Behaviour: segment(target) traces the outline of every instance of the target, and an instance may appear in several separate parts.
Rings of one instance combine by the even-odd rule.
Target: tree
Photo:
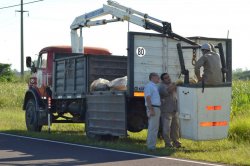
[[[11,64],[6,64],[0,63],[0,82],[8,82],[13,81],[14,77],[14,74],[11,70]]]

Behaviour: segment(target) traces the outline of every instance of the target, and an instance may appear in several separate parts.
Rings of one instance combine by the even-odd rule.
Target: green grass
[[[232,95],[232,108],[231,117],[233,118],[238,115],[243,114],[250,114],[250,81],[235,81],[233,82]]]
[[[245,116],[241,115],[237,118],[233,119],[233,120],[230,126],[229,133],[229,138],[239,142],[242,141],[249,141],[250,143],[250,118],[249,114]]]
[[[224,163],[230,164],[241,165],[250,165],[250,143],[246,141],[241,141],[239,142],[228,139],[221,140],[217,141],[203,141],[197,142],[184,139],[181,140],[185,148],[179,149],[164,149],[164,143],[162,140],[158,140],[156,152],[149,152],[146,147],[146,137],[147,131],[145,130],[139,133],[129,133],[130,136],[127,138],[123,138],[116,141],[99,141],[88,139],[83,131],[84,131],[84,124],[53,124],[51,134],[48,134],[47,127],[43,127],[42,131],[41,133],[29,132],[26,131],[24,113],[20,108],[15,108],[10,111],[7,107],[3,109],[0,109],[2,115],[0,118],[0,131],[2,132],[22,135],[41,138],[60,141],[69,142],[88,145],[92,145],[100,147],[106,147],[114,149],[125,150],[131,151],[151,154],[163,156],[170,156],[180,158],[190,159],[204,161]]]
[[[6,107],[10,108],[15,107],[21,107],[23,102],[24,95],[28,85],[25,83],[15,82],[17,83],[0,82],[0,108]]]
[[[242,141],[246,141],[250,142],[250,81],[234,81],[233,83],[232,96],[232,105],[231,118],[231,122],[229,132],[229,138],[234,140],[238,142]]]
[[[47,131],[47,127],[44,126],[41,133],[29,132],[26,131],[25,120],[25,112],[21,110],[24,94],[27,87],[25,83],[5,84],[0,83],[0,114],[1,112],[0,121],[0,132],[10,133],[28,136],[74,143],[92,145],[100,147],[106,147],[110,148],[151,154],[163,156],[167,156],[204,161],[214,162],[238,165],[250,165],[250,121],[249,96],[245,90],[250,88],[250,82],[234,82],[233,93],[233,101],[232,108],[234,113],[230,122],[229,139],[214,141],[202,141],[198,142],[182,139],[181,140],[185,148],[179,149],[164,149],[164,143],[162,140],[158,140],[157,145],[157,151],[153,152],[149,152],[146,147],[146,137],[147,131],[145,130],[139,133],[129,133],[129,138],[123,138],[115,141],[99,141],[87,138],[84,132],[84,124],[53,124],[51,135]],[[238,96],[244,96],[244,98],[240,97]]]

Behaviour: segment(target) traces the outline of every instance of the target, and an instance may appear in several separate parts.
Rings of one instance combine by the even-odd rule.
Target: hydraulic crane
[[[109,23],[121,21],[127,21],[142,27],[149,30],[153,30],[157,32],[165,35],[171,38],[178,39],[176,40],[184,41],[189,44],[194,46],[198,46],[200,45],[191,40],[177,34],[172,31],[171,23],[157,19],[157,18],[152,17],[145,13],[140,12],[128,7],[121,5],[116,2],[109,0],[108,0],[106,6],[104,3],[103,7],[93,11],[80,16],[76,17],[70,27],[71,29],[71,38],[72,52],[75,53],[82,53],[83,51],[83,41],[82,28],[84,27],[88,27],[102,25]],[[93,20],[97,18],[105,16],[108,15],[112,15],[112,19],[103,19]],[[80,34],[79,36],[77,32],[78,28],[80,30]]]

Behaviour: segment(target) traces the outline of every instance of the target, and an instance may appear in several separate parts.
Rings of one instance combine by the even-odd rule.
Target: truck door
[[[45,89],[46,87],[49,83],[49,76],[47,70],[47,62],[48,64],[47,60],[48,54],[46,53],[42,53],[44,54],[40,54],[38,58],[37,65],[37,87],[39,91],[39,92],[41,95],[41,97],[45,97],[46,93],[45,95]],[[51,75],[50,76],[51,78]]]

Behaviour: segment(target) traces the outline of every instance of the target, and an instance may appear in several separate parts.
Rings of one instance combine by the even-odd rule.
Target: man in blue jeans
[[[145,86],[144,90],[145,104],[147,108],[148,124],[147,146],[147,148],[150,150],[154,150],[156,145],[158,131],[159,127],[160,115],[160,106],[161,104],[160,97],[157,84],[158,84],[160,79],[158,74],[156,73],[151,73],[150,72],[149,77],[150,82]]]

